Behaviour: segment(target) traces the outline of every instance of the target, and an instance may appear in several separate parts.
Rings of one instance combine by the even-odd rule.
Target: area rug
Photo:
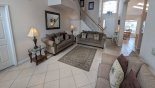
[[[95,55],[97,50],[98,49],[84,47],[82,46],[76,46],[75,48],[70,51],[70,52],[65,55],[60,59],[58,61],[62,62],[75,67],[88,71],[89,71]]]

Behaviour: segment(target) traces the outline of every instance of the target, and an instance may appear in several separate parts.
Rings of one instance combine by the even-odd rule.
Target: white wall
[[[144,34],[143,38],[142,43],[140,54],[140,56],[142,56],[146,62],[146,63],[150,65],[151,69],[152,67],[155,72],[155,56],[154,56],[150,53],[152,53],[152,48],[155,48],[155,27],[154,22],[155,24],[155,18],[154,20],[155,13],[154,6],[155,0],[149,0],[149,4],[150,4],[148,13],[146,21],[146,26],[144,30]]]
[[[48,0],[48,6],[61,4],[62,1],[60,0]]]
[[[60,29],[58,30],[56,30],[46,31],[45,24],[45,10],[53,11],[55,12],[59,12],[58,10],[54,9],[48,7],[48,1],[46,0],[0,0],[0,4],[8,4],[10,9],[11,20],[12,24],[13,32],[15,43],[17,57],[18,61],[21,61],[28,57],[28,52],[27,50],[32,47],[33,47],[33,43],[32,38],[27,37],[28,32],[29,32],[30,27],[35,27],[39,30],[40,34],[40,37],[38,39],[39,42],[40,40],[41,37],[45,36],[46,33],[51,33],[61,31]],[[39,44],[41,43],[37,43]]]
[[[73,0],[65,1],[67,0],[62,0],[63,4],[62,2],[62,5],[56,6],[59,7],[60,12],[61,10],[62,16],[61,20],[63,21],[62,25],[62,27],[63,25],[62,30],[68,32],[66,33],[71,33],[70,26],[71,24],[75,26],[74,34],[76,35],[79,34],[75,32],[79,30],[80,30],[80,8],[78,0]],[[64,5],[65,3],[65,7]]]
[[[84,21],[81,20],[81,28],[80,32],[84,31],[82,30],[88,31],[92,31],[92,29],[91,29],[86,25]]]
[[[93,19],[97,24],[99,20],[99,7],[100,3],[99,5],[100,1],[98,0],[85,0],[85,11],[88,13],[91,18],[93,18]],[[92,1],[94,2],[94,9],[92,10],[88,10],[88,6],[89,2],[93,2]]]

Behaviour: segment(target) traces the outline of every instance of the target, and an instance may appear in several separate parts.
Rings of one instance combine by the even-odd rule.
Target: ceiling
[[[140,15],[142,14],[142,10],[140,9],[133,8],[133,6],[136,6],[138,2],[139,3],[143,3],[145,1],[143,0],[130,0],[128,4],[127,15],[137,15],[135,16]]]

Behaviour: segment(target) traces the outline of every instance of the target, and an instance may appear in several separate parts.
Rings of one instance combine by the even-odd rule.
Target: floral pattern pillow
[[[124,78],[124,73],[122,68],[117,59],[116,59],[111,68],[109,76],[111,77],[109,77],[110,79],[110,84],[111,88],[119,88],[119,87],[122,82]]]

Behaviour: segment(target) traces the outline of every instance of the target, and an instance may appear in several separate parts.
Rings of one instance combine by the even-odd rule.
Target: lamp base
[[[34,39],[33,40],[35,45],[34,49],[38,48],[37,44],[37,40],[35,36],[34,35]]]
[[[35,46],[34,49],[37,49],[38,47],[39,46]]]

